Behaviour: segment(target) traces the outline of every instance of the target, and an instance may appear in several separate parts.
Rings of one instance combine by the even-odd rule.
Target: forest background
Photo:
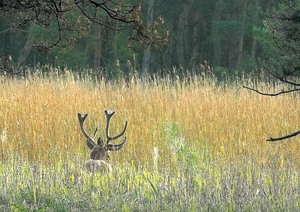
[[[48,64],[53,66],[67,67],[79,72],[85,68],[89,68],[113,77],[121,76],[132,71],[140,73],[146,72],[150,74],[164,74],[172,70],[180,71],[195,70],[206,61],[213,69],[215,76],[222,78],[230,76],[243,76],[250,73],[259,76],[262,70],[261,65],[270,66],[281,57],[275,45],[270,32],[264,24],[269,14],[282,9],[278,0],[203,0],[199,1],[195,0],[178,1],[174,0],[150,0],[139,2],[144,23],[152,23],[157,19],[162,19],[164,24],[160,27],[168,30],[168,42],[156,48],[140,45],[129,40],[130,34],[128,30],[110,30],[120,23],[112,21],[110,28],[100,25],[94,25],[87,31],[86,35],[78,38],[74,44],[61,47],[55,47],[48,51],[40,51],[34,47],[37,42],[51,40],[56,33],[57,27],[54,25],[45,30],[38,25],[31,24],[21,29],[15,30],[10,27],[14,21],[13,17],[4,18],[0,19],[0,55],[3,61],[10,54],[15,66],[34,66]],[[135,5],[135,0],[125,0],[122,4]],[[74,21],[78,17],[74,11]]]
[[[282,142],[274,142],[299,135],[300,131],[289,134],[299,128],[299,117],[300,25],[300,0],[149,0],[145,1],[123,0],[1,0],[0,5],[0,74],[0,148],[0,211],[179,211],[204,211],[300,211],[299,142],[293,139]],[[90,153],[80,132],[76,116],[77,111],[90,113],[87,129],[91,130],[98,125],[103,129],[104,118],[100,108],[108,108],[118,111],[112,127],[112,132],[117,131],[125,119],[129,124],[125,149],[112,154],[113,173],[106,175],[86,172],[82,166]],[[124,17],[129,25],[128,29],[115,19],[101,19],[99,24],[90,24],[78,8],[92,10],[89,4],[97,8],[111,6],[110,15],[115,18]],[[203,62],[212,67],[215,78],[190,75],[200,73]],[[125,15],[119,14],[116,2],[124,5]],[[63,20],[59,22],[55,17],[69,19],[71,26]],[[29,73],[25,76],[7,77],[12,74]],[[141,33],[139,37],[131,37],[134,30]],[[100,17],[111,17],[102,10]],[[264,71],[274,78],[265,78]],[[151,30],[143,28],[142,22]],[[279,97],[269,99],[266,95]]]

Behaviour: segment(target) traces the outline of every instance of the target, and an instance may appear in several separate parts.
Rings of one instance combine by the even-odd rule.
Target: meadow
[[[88,76],[80,77],[67,71],[62,75],[53,74],[47,77],[33,75],[24,80],[0,78],[0,191],[0,211],[7,211],[300,211],[300,151],[299,136],[284,141],[266,142],[266,138],[279,136],[296,131],[300,126],[300,102],[297,94],[274,97],[263,96],[242,88],[242,84],[268,92],[280,91],[285,86],[278,83],[255,82],[250,79],[219,83],[213,80],[200,77],[179,80],[161,79],[133,78],[128,82],[121,80],[116,81],[94,80]],[[83,169],[84,161],[89,158],[89,152],[84,138],[80,131],[76,113],[90,113],[84,127],[91,133],[99,125],[99,137],[104,135],[105,119],[103,109],[111,109],[117,111],[111,122],[111,132],[120,132],[126,119],[129,124],[126,132],[127,140],[124,149],[110,154],[113,172],[109,174],[89,173]]]

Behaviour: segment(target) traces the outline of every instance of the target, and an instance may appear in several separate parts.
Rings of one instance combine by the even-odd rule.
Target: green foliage
[[[200,150],[196,150],[192,145],[188,145],[188,141],[180,134],[179,130],[179,126],[174,122],[168,122],[164,124],[164,132],[166,136],[168,146],[172,154],[174,154],[177,160],[177,165],[180,169],[181,173],[182,172],[189,170],[193,170],[197,168],[199,168],[199,164],[205,164],[208,160],[209,162],[209,156],[208,149],[206,148],[201,148]]]
[[[214,30],[218,31],[221,34],[216,34],[213,36],[212,37],[213,41],[217,40],[226,41],[233,36],[237,36],[238,34],[242,32],[243,28],[243,24],[239,21],[235,20],[223,20],[225,21],[220,21],[214,24]],[[222,34],[222,36],[219,35]]]
[[[238,65],[237,70],[241,70],[242,73],[250,73],[257,69],[258,69],[259,65],[257,60],[249,55],[246,55],[244,58],[242,63]]]
[[[34,45],[54,43],[61,38],[61,48],[54,48],[49,52],[41,52],[33,47],[26,58],[25,65],[35,66],[39,64],[49,64],[55,66],[75,68],[92,68],[94,72],[102,69],[109,78],[119,78],[129,75],[128,60],[135,72],[142,72],[144,51],[150,46],[150,68],[149,73],[155,74],[176,68],[181,72],[187,69],[194,69],[205,60],[212,66],[218,79],[225,79],[232,76],[253,73],[260,74],[261,63],[268,66],[275,65],[282,57],[282,53],[277,49],[271,33],[267,28],[277,24],[268,19],[269,26],[262,23],[266,20],[266,13],[278,14],[288,10],[286,5],[282,4],[278,7],[278,3],[272,0],[264,1],[234,1],[214,0],[192,1],[156,0],[153,8],[154,20],[152,25],[146,26],[147,3],[143,2],[128,0],[124,9],[136,4],[141,6],[141,13],[132,14],[131,19],[136,21],[128,24],[135,29],[134,34],[140,31],[147,32],[134,38],[129,30],[125,30],[124,25],[116,21],[111,21],[107,26],[92,25],[90,20],[83,17],[78,10],[71,11],[63,16],[67,22],[74,30],[62,30],[60,36],[57,32],[59,26],[53,17],[47,26],[34,22],[17,31],[10,28],[14,19],[3,18],[0,22],[1,41],[3,44],[0,48],[0,56],[11,55],[16,64],[29,37],[34,39]],[[290,24],[285,37],[290,39],[285,42],[285,47],[294,52],[299,50],[297,24]],[[298,56],[288,51],[289,58],[295,66],[299,65]],[[106,23],[106,15],[104,11],[97,13],[98,17],[103,17],[103,23]],[[288,12],[292,15],[297,15],[297,5]],[[87,12],[93,15],[93,10],[88,6]],[[288,62],[283,66],[290,67]],[[278,22],[281,27],[285,23]],[[293,0],[299,4],[299,0]]]
[[[262,27],[254,27],[253,30],[254,39],[258,42],[262,49],[264,53],[259,59],[262,60],[260,61],[266,64],[263,64],[269,66],[273,66],[275,65],[280,57],[280,53],[276,47],[275,43],[271,36],[271,32],[266,29],[268,28]]]
[[[290,1],[285,1],[280,4],[278,11],[273,11],[271,16],[265,21],[265,25],[271,34],[275,44],[279,56],[275,55],[274,62],[271,67],[275,69],[278,75],[286,77],[287,76],[299,76],[300,67],[300,24],[300,11],[299,13],[300,1],[298,0],[292,0]]]

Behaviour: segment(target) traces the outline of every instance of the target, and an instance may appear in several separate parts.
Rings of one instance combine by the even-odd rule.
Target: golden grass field
[[[300,206],[299,195],[299,171],[300,165],[299,136],[282,141],[272,142],[265,141],[270,137],[276,137],[291,133],[299,129],[299,99],[296,93],[275,97],[267,97],[242,88],[245,85],[267,92],[276,92],[286,88],[280,84],[255,83],[251,80],[239,80],[228,82],[219,82],[201,77],[186,78],[181,80],[136,78],[127,83],[122,80],[110,81],[93,79],[90,75],[79,76],[67,71],[61,75],[50,73],[48,77],[30,75],[25,79],[20,80],[16,79],[0,78],[0,211],[240,211],[299,211]],[[124,148],[117,152],[111,153],[112,172],[108,174],[87,172],[82,166],[90,153],[79,127],[77,112],[89,113],[85,126],[88,132],[93,133],[96,126],[100,127],[98,136],[104,136],[105,120],[104,109],[116,110],[116,114],[111,121],[111,133],[118,133],[123,129],[125,120],[129,122],[128,128],[125,134],[127,138]]]
[[[203,160],[195,162],[200,164],[206,157],[221,164],[236,163],[246,163],[250,160],[255,164],[260,164],[266,167],[273,166],[285,167],[290,165],[300,167],[300,154],[299,137],[294,137],[285,141],[271,142],[265,140],[271,136],[276,137],[296,131],[300,126],[300,100],[293,95],[287,95],[275,97],[263,96],[242,88],[242,85],[255,86],[249,81],[243,81],[220,85],[212,81],[201,78],[196,78],[190,83],[184,81],[172,83],[167,80],[158,80],[154,82],[135,80],[127,84],[123,81],[115,82],[100,81],[93,83],[88,80],[76,80],[72,74],[67,76],[47,78],[32,77],[26,80],[2,79],[0,83],[0,146],[1,160],[5,160],[13,156],[20,157],[30,161],[41,161],[47,163],[55,163],[62,158],[74,158],[83,163],[90,155],[84,138],[80,132],[76,112],[88,112],[89,116],[85,124],[91,134],[98,124],[103,136],[104,132],[105,117],[102,110],[107,109],[116,110],[116,114],[113,118],[111,124],[111,132],[119,132],[123,127],[124,121],[128,119],[129,125],[126,133],[127,141],[123,150],[111,154],[112,162],[120,164],[127,163],[153,168],[154,158],[158,158],[158,169],[166,169],[177,170],[177,160],[174,156],[182,146],[188,147]],[[281,85],[271,86],[264,83],[258,83],[257,88],[267,92],[274,92],[282,89]],[[158,157],[153,155],[155,146],[158,150]]]

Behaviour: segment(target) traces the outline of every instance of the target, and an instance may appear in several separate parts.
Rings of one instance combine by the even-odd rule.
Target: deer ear
[[[104,143],[102,139],[101,138],[100,136],[97,141],[97,145],[101,147],[104,147]]]

